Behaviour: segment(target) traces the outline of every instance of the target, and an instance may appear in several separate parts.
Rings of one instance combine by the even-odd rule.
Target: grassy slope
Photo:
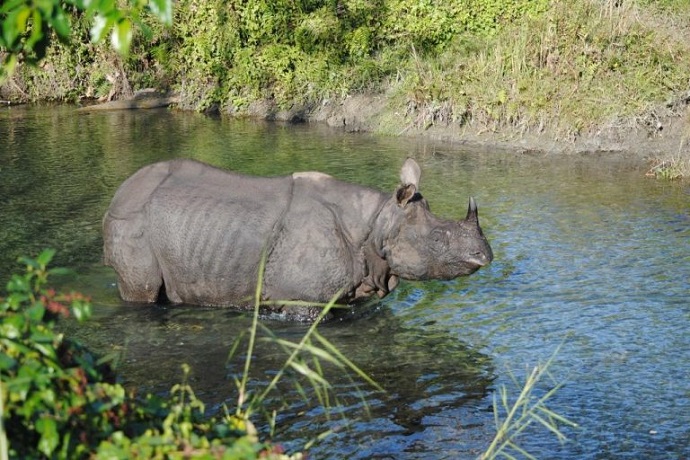
[[[582,138],[601,138],[582,147],[615,145],[604,140],[636,133],[629,142],[642,142],[659,156],[655,173],[664,176],[690,175],[689,123],[690,75],[690,2],[675,0],[664,2],[623,2],[617,7],[612,1],[598,2],[578,0],[573,2],[555,1],[544,15],[522,20],[479,44],[457,39],[450,48],[435,59],[415,58],[398,90],[404,97],[412,121],[423,128],[440,124],[466,126],[460,137],[468,138],[468,133],[489,132],[514,139],[535,136],[537,145],[547,139],[572,144]]]
[[[554,127],[568,134],[576,134],[593,126],[619,122],[621,118],[644,115],[659,104],[672,100],[689,89],[688,79],[690,42],[679,33],[671,20],[662,22],[667,11],[654,11],[650,8],[637,8],[624,1],[618,8],[587,1],[555,2],[547,13],[536,18],[526,18],[518,24],[507,27],[477,50],[466,52],[460,44],[435,59],[421,64],[417,73],[421,76],[413,89],[414,93],[428,97],[432,88],[440,88],[436,101],[450,101],[454,114],[470,111],[473,121],[489,126],[517,126],[526,129]],[[690,7],[684,6],[685,17],[690,18]],[[677,27],[688,27],[688,22]],[[679,21],[682,13],[677,11]]]

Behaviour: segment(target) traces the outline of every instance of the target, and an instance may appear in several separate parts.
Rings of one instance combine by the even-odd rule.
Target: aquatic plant
[[[687,177],[690,172],[690,159],[684,159],[679,155],[673,156],[673,155],[666,158],[657,158],[653,160],[650,169],[646,172],[646,176],[664,180],[678,180]]]
[[[332,405],[338,405],[338,399],[324,372],[324,364],[333,365],[340,374],[348,375],[352,373],[378,391],[385,391],[378,384],[355,364],[341,353],[335,346],[317,331],[317,327],[336,305],[336,300],[340,297],[341,292],[336,293],[329,303],[324,305],[315,320],[297,343],[282,339],[276,336],[259,322],[259,313],[264,302],[261,301],[265,263],[265,257],[261,258],[252,321],[249,331],[249,336],[244,367],[241,378],[235,382],[238,389],[238,399],[234,417],[248,424],[250,418],[255,412],[264,410],[267,398],[285,376],[288,371],[292,371],[304,377],[314,391],[321,406],[328,412]],[[266,335],[263,339],[279,346],[286,354],[286,360],[273,376],[270,382],[260,391],[252,393],[248,391],[248,382],[257,334],[261,329]],[[314,307],[313,303],[299,302],[290,302],[289,307]],[[298,390],[306,402],[310,402],[299,382],[294,382]],[[242,338],[238,336],[233,346],[229,357],[236,351]],[[367,403],[361,391],[360,396],[364,409],[368,408]],[[268,418],[274,428],[275,412]]]
[[[565,441],[566,437],[558,426],[563,425],[577,428],[577,424],[549,408],[546,404],[562,386],[562,383],[556,383],[550,373],[549,369],[558,352],[558,347],[546,363],[537,365],[532,370],[527,376],[523,384],[519,383],[512,373],[511,378],[519,392],[513,403],[505,385],[500,387],[498,393],[494,395],[493,408],[496,429],[496,433],[491,443],[485,452],[480,456],[481,460],[493,459],[501,457],[513,459],[516,453],[530,459],[536,458],[520,446],[520,437],[528,427],[535,424],[540,425],[555,435],[561,442]],[[548,378],[548,384],[550,389],[538,396],[538,385]]]

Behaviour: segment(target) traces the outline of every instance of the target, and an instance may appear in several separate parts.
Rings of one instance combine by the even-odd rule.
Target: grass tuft
[[[260,263],[252,322],[249,331],[249,341],[246,354],[244,369],[241,379],[236,382],[238,389],[238,400],[233,418],[240,421],[247,426],[251,426],[250,417],[257,412],[266,412],[268,398],[288,373],[304,378],[313,391],[328,417],[332,408],[340,404],[334,388],[325,375],[326,365],[336,368],[339,373],[347,375],[353,384],[356,376],[379,392],[385,390],[354,363],[346,357],[329,341],[317,332],[317,327],[334,307],[341,293],[337,292],[329,303],[325,304],[315,320],[297,343],[279,338],[269,329],[259,322],[259,311],[264,304],[261,299],[265,261],[265,256]],[[266,335],[259,340],[268,341],[275,344],[286,353],[286,360],[267,385],[259,391],[249,392],[248,385],[253,354],[259,330]],[[303,385],[297,378],[291,383],[306,402],[310,402]],[[276,415],[275,411],[267,415],[270,426],[274,428]],[[368,411],[368,405],[363,392],[357,390],[364,408]],[[292,306],[314,307],[314,303],[291,302]],[[237,351],[240,338],[238,338],[230,351],[229,358]]]
[[[561,443],[567,439],[559,427],[563,425],[577,428],[577,424],[547,407],[548,400],[562,387],[563,383],[557,383],[551,374],[549,369],[558,352],[559,346],[546,363],[535,366],[525,380],[524,384],[520,384],[515,377],[511,375],[513,382],[520,391],[518,396],[512,404],[507,388],[503,385],[499,390],[498,397],[494,394],[493,408],[496,427],[495,437],[485,452],[481,455],[480,460],[486,460],[501,457],[512,459],[515,453],[530,459],[536,458],[519,445],[519,439],[523,432],[530,426],[536,424],[540,425],[555,435]],[[550,389],[541,396],[537,395],[538,385],[543,384],[545,379],[549,380]]]

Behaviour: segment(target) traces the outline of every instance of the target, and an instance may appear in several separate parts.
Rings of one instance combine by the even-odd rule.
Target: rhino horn
[[[478,212],[476,203],[473,197],[470,197],[469,200],[468,212],[467,213],[466,220],[469,221],[477,222],[478,224]]]

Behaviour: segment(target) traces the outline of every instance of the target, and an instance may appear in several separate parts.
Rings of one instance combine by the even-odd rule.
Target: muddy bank
[[[227,113],[232,116],[240,115],[280,121],[325,123],[332,127],[351,132],[370,132],[390,135],[417,136],[464,145],[471,148],[513,150],[519,153],[542,154],[577,154],[600,153],[622,155],[639,162],[641,167],[675,156],[690,157],[690,117],[687,99],[652,110],[647,115],[614,122],[590,131],[567,137],[547,130],[537,131],[507,127],[495,128],[474,125],[471,121],[462,126],[458,123],[436,123],[430,126],[420,126],[419,118],[405,113],[405,108],[394,107],[384,96],[353,95],[339,101],[324,101],[316,106],[304,106],[281,110],[268,101],[256,102],[240,114],[231,110]]]
[[[77,110],[81,112],[109,111],[118,110],[151,109],[166,107],[179,103],[179,98],[172,94],[165,92],[160,92],[152,88],[136,91],[131,98],[124,98],[91,105],[85,105]]]
[[[651,173],[660,165],[682,162],[684,166],[683,177],[690,177],[690,93],[684,97],[651,110],[646,115],[613,121],[604,126],[581,133],[565,135],[548,130],[526,129],[505,126],[497,127],[485,126],[470,120],[463,124],[456,122],[426,122],[424,113],[412,113],[405,107],[401,107],[384,95],[352,95],[340,100],[326,100],[310,105],[296,105],[289,109],[281,109],[271,100],[259,100],[240,110],[232,108],[221,109],[217,106],[208,111],[212,114],[233,117],[246,117],[295,123],[324,123],[331,127],[349,132],[369,132],[383,135],[420,137],[461,145],[465,148],[488,150],[502,149],[522,154],[544,155],[565,154],[600,154],[624,157],[632,167]],[[170,106],[185,110],[178,95],[147,89],[135,93],[132,97],[81,107],[80,111],[143,109]]]

